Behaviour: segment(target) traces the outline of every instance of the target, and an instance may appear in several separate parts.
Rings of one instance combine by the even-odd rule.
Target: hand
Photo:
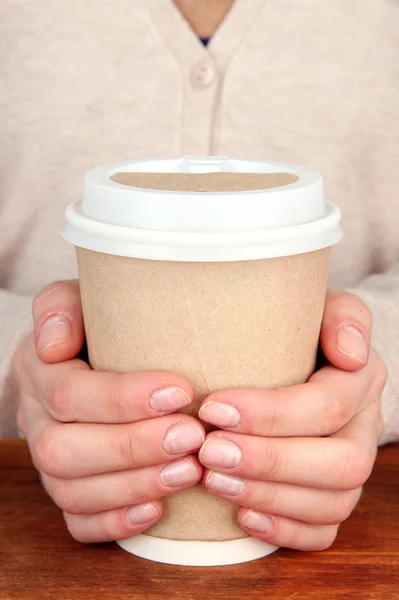
[[[188,383],[178,376],[163,372],[120,374],[92,371],[88,364],[76,358],[84,343],[84,332],[78,283],[74,282],[61,282],[49,285],[37,297],[33,306],[34,330],[21,345],[14,358],[13,371],[21,391],[21,401],[17,422],[28,443],[34,463],[39,471],[46,490],[63,511],[68,528],[75,539],[84,542],[95,542],[127,538],[143,531],[155,523],[162,515],[161,497],[194,485],[201,479],[202,468],[193,452],[197,451],[204,441],[204,431],[199,422],[185,414],[169,414],[191,403],[192,390]]]
[[[320,341],[322,351],[331,364],[320,369],[304,384],[275,390],[241,389],[223,391],[212,394],[204,401],[200,410],[200,418],[220,428],[208,435],[199,455],[200,462],[207,468],[203,481],[209,491],[241,506],[237,517],[241,526],[251,534],[274,545],[303,550],[324,550],[333,543],[340,523],[348,517],[360,498],[362,486],[371,473],[383,427],[379,401],[386,381],[386,367],[373,349],[370,353],[371,313],[357,296],[342,292],[329,294],[326,302]]]

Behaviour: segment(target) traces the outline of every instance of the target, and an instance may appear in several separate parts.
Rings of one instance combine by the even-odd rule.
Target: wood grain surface
[[[332,548],[322,553],[303,553],[282,549],[269,557],[250,563],[228,567],[198,568],[177,567],[149,562],[126,553],[115,544],[81,545],[72,539],[65,528],[60,510],[48,498],[41,486],[38,475],[31,463],[26,445],[22,440],[1,440],[0,445],[0,599],[104,600],[173,599],[195,600],[248,599],[289,600],[399,600],[399,445],[388,446],[381,450],[373,473],[365,488],[361,502],[349,520],[341,526],[338,538]]]

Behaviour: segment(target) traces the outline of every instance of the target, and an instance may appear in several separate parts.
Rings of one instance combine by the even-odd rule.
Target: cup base
[[[278,547],[266,543],[254,537],[250,537],[220,542],[198,541],[188,541],[170,540],[141,534],[134,537],[117,541],[118,545],[128,552],[145,559],[157,562],[185,566],[219,566],[243,563],[264,557],[276,551]]]

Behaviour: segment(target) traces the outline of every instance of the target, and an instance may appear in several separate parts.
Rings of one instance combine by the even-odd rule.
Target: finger
[[[34,331],[36,350],[38,355],[43,362],[53,363],[68,360],[76,356],[82,348],[84,343],[84,329],[79,285],[77,281],[59,281],[51,284],[44,288],[35,298],[32,309],[34,322]]]
[[[359,372],[345,372],[330,366],[325,367],[313,375],[307,383],[279,389],[242,389],[219,391],[205,399],[199,411],[199,418],[222,429],[229,429],[235,432],[272,437],[311,436],[326,436],[339,430],[361,410],[375,400],[375,395],[368,392],[376,379],[381,379],[380,389],[384,378],[380,376],[381,362],[374,352],[367,366]]]
[[[338,435],[327,438],[265,438],[218,431],[210,433],[199,454],[199,461],[207,468],[247,479],[255,480],[281,482],[323,489],[344,490],[356,489],[362,486],[371,473],[376,454],[378,421],[372,410],[359,413]]]
[[[149,528],[161,518],[162,514],[162,503],[159,501],[152,502],[91,515],[72,515],[64,513],[65,522],[69,531],[75,540],[85,543],[91,543],[113,541],[134,536]]]
[[[351,441],[368,448],[372,443],[374,451],[374,444],[376,447],[381,434],[381,423],[380,419],[381,413],[381,406],[379,402],[375,402],[353,418],[344,428],[331,435],[329,439],[334,439],[343,440],[344,442]]]
[[[42,479],[43,484],[49,495],[62,510],[70,514],[91,514],[152,501],[193,486],[200,480],[202,473],[202,467],[194,455],[159,466],[126,471],[117,472],[71,480],[59,479],[43,474]]]
[[[42,361],[37,355],[35,345],[34,333],[30,333],[25,339],[13,359],[13,373],[19,384],[20,389],[30,397],[46,404],[46,397],[53,387],[58,391],[57,381],[62,375],[66,376],[69,371],[78,370],[82,372],[91,373],[90,366],[86,363],[77,359],[68,360],[59,364],[48,364]]]
[[[192,400],[192,389],[190,384],[179,376],[165,372],[152,372],[120,374],[92,371],[86,363],[77,359],[57,364],[45,364],[37,357],[32,340],[28,338],[23,345],[19,361],[21,365],[18,369],[23,372],[19,377],[26,392],[41,401],[53,417],[62,422],[126,423],[156,417],[188,406]]]
[[[241,506],[265,513],[270,513],[313,524],[322,525],[338,524],[347,519],[358,502],[361,494],[361,489],[345,491],[322,490],[282,483],[265,482],[248,480],[234,476],[207,470],[204,474],[203,480],[206,488],[217,497],[233,502]]]
[[[369,354],[372,325],[372,314],[370,310],[361,299],[353,294],[343,291],[331,291],[327,294],[320,336],[320,345],[324,355],[330,363],[340,369],[351,371],[362,369],[367,362]]]
[[[131,424],[115,425],[81,424],[62,424],[55,421],[39,403],[32,401],[26,403],[25,413],[30,424],[28,435],[28,442],[34,463],[38,470],[48,475],[59,478],[73,479],[98,474],[146,467],[165,463],[196,451],[200,448],[204,440],[204,430],[198,421],[187,415],[172,415]]]
[[[238,514],[238,521],[241,526],[252,535],[270,544],[280,547],[285,547],[297,550],[306,551],[321,551],[326,549],[331,546],[335,539],[338,531],[338,525],[321,526],[313,525],[275,515],[268,515],[255,511],[242,508]]]

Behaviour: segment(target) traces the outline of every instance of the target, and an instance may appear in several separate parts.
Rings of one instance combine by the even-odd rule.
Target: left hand
[[[370,474],[376,457],[378,441],[383,431],[380,402],[387,375],[385,365],[370,345],[372,319],[369,309],[354,295],[343,292],[330,292],[327,297],[320,338],[321,350],[330,364],[317,371],[307,383],[279,389],[239,389],[216,392],[203,401],[199,417],[220,429],[209,434],[199,454],[200,461],[206,468],[203,481],[208,490],[217,496],[239,504],[238,522],[248,533],[276,546],[315,551],[328,548],[334,541],[340,523],[348,517],[360,498],[362,486]]]

